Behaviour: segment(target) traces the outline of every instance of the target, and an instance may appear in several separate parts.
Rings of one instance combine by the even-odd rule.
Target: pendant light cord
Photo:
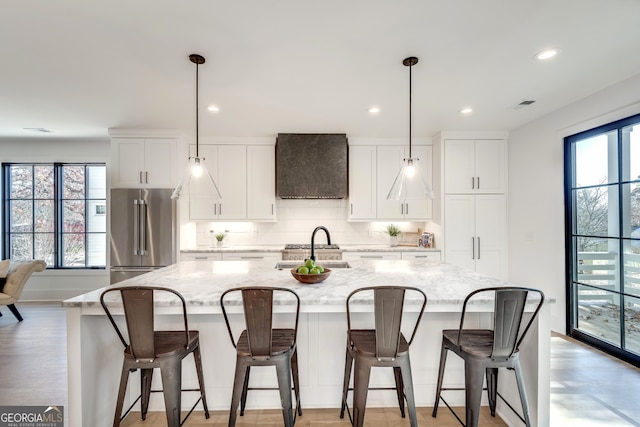
[[[199,65],[196,61],[196,158],[199,158]]]
[[[412,158],[412,66],[414,65],[410,65],[409,68],[410,77],[409,82],[409,158]]]

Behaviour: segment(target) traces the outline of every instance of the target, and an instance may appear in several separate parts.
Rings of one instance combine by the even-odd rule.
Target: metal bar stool
[[[100,295],[100,302],[124,347],[124,359],[113,425],[117,427],[137,402],[141,399],[141,416],[144,421],[148,410],[150,393],[163,391],[168,427],[178,427],[188,418],[198,403],[202,401],[205,417],[210,418],[206,400],[199,342],[199,332],[188,328],[185,300],[182,295],[172,289],[157,287],[137,286],[139,287],[120,287],[107,289]],[[156,293],[169,293],[175,295],[181,301],[184,326],[183,330],[169,331],[155,331],[154,326],[154,297]],[[112,315],[105,300],[106,294],[120,292],[130,343],[125,340]],[[181,389],[182,359],[193,353],[199,385],[198,389]],[[129,373],[139,369],[141,373],[141,393],[123,415],[122,412]],[[198,391],[200,396],[184,419],[180,421],[181,409],[181,391]],[[151,390],[153,368],[160,368],[162,379],[163,390]]]
[[[249,388],[250,366],[275,366],[276,370],[285,427],[291,427],[295,424],[296,416],[301,414],[297,353],[297,336],[300,302],[298,295],[290,289],[271,287],[244,287],[229,289],[220,296],[221,306],[231,341],[236,350],[236,369],[228,425],[232,427],[236,424],[238,404],[240,404],[240,416],[244,415],[248,390],[275,390],[275,388]],[[288,294],[294,295],[296,306],[294,328],[273,329],[273,306],[274,294]],[[225,306],[225,297],[233,292],[241,294],[245,321],[245,328],[241,333],[237,341],[234,338]],[[292,414],[291,384],[293,377],[297,414]],[[227,305],[232,303],[228,300]]]
[[[366,287],[355,290],[347,297],[346,306],[348,331],[341,411],[340,418],[344,418],[345,408],[354,427],[363,427],[368,390],[396,390],[400,410],[403,418],[405,417],[404,400],[407,404],[411,427],[417,427],[417,421],[409,354],[409,348],[414,338],[428,299],[422,290],[412,287],[387,286]],[[373,291],[374,299],[374,329],[352,329],[350,306],[351,299],[366,291]],[[401,331],[405,295],[407,291],[416,292],[423,301],[409,341],[407,341]],[[391,388],[369,388],[370,371],[372,367],[393,367],[396,386]],[[354,366],[353,407],[353,417],[346,404],[352,366]]]
[[[519,347],[539,312],[544,301],[544,293],[537,289],[518,287],[505,287],[501,288],[483,288],[470,293],[464,300],[459,329],[451,330],[443,330],[443,336],[435,401],[432,416],[436,417],[440,399],[444,402],[461,424],[470,427],[478,427],[484,378],[486,377],[488,398],[491,415],[495,416],[497,396],[504,400],[497,391],[498,377],[498,368],[504,367],[515,372],[523,413],[522,417],[508,402],[504,401],[527,426],[532,426],[530,416],[523,375],[519,357]],[[467,305],[472,298],[481,293],[494,293],[493,329],[463,329]],[[450,349],[465,361],[465,388],[442,388],[447,353]],[[457,416],[440,393],[447,390],[465,390],[466,424]],[[525,327],[521,329],[522,320],[529,292],[539,295],[535,310]]]

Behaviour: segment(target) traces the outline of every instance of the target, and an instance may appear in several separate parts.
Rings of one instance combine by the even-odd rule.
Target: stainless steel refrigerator
[[[111,210],[110,233],[111,237],[110,272],[110,280],[111,284],[175,263],[175,203],[171,198],[172,189],[112,189],[111,194]]]

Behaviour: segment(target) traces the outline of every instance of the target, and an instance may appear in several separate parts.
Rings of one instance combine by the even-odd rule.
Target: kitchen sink
[[[317,263],[322,266],[326,268],[332,269],[337,268],[351,268],[351,265],[347,261],[323,260],[318,260]],[[282,270],[283,269],[289,269],[297,267],[305,263],[301,260],[294,261],[281,261],[277,262],[274,268]]]

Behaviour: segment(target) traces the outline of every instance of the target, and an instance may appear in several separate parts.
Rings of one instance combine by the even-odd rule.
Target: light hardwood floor
[[[555,334],[551,337],[551,427],[640,426],[640,407],[637,403],[640,392],[640,370],[565,337]],[[56,405],[67,406],[66,381],[67,372],[66,357],[66,323],[65,312],[60,306],[23,304],[18,307],[26,320],[18,323],[8,310],[1,309],[0,327],[0,405]],[[337,409],[306,409],[296,424],[303,427],[322,426],[349,426],[348,420],[340,420]],[[409,420],[400,418],[397,408],[369,408],[366,417],[366,425],[373,427],[409,425]],[[254,409],[238,419],[237,426],[282,426],[282,416],[279,410],[260,411]],[[431,417],[431,408],[418,408],[418,423],[425,426],[458,426],[457,422],[443,405],[435,419]],[[223,411],[215,411],[207,421],[201,412],[192,414],[186,426],[227,426],[228,414]],[[163,413],[151,413],[143,423],[137,413],[131,413],[122,425],[130,427],[161,426],[166,424]],[[500,418],[491,418],[484,407],[480,426],[505,426]]]

